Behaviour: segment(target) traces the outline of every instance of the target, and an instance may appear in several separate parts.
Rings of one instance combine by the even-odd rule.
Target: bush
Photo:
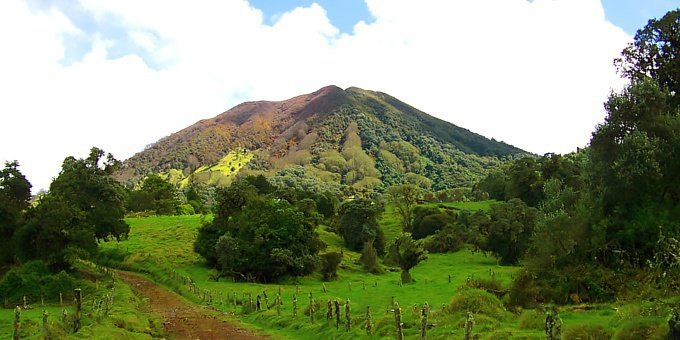
[[[379,265],[377,252],[372,242],[368,241],[370,242],[365,242],[361,255],[360,260],[366,270],[374,274],[381,273],[382,271]]]
[[[464,244],[464,239],[460,231],[457,226],[449,226],[441,230],[438,230],[435,234],[425,239],[424,248],[431,253],[441,253],[456,252],[463,248]]]
[[[76,280],[66,272],[62,271],[56,274],[51,274],[43,261],[29,261],[21,267],[10,270],[0,282],[0,296],[6,297],[10,301],[15,303],[21,301],[24,295],[28,298],[30,304],[40,300],[41,297],[48,301],[58,301],[59,293],[69,294],[76,287]]]
[[[454,215],[443,213],[438,213],[421,217],[423,218],[419,220],[418,219],[418,223],[413,223],[412,231],[412,235],[414,239],[421,239],[434,234],[439,231],[448,226],[454,223],[456,219]]]
[[[500,298],[509,291],[501,284],[501,282],[494,277],[490,278],[468,278],[465,282],[460,288],[462,289],[466,288],[470,288],[481,289],[493,294]]]
[[[535,310],[524,310],[521,314],[519,318],[520,322],[519,329],[539,330],[545,330],[545,321],[546,317],[545,313],[539,311],[534,309]],[[567,336],[566,339],[581,339],[579,338],[574,338]]]
[[[520,306],[524,308],[531,308],[536,307],[538,302],[542,301],[541,290],[530,273],[525,270],[520,273],[515,279],[510,287],[508,304],[512,306]]]
[[[192,215],[196,213],[196,211],[193,205],[186,203],[188,204],[183,204],[179,206],[178,210],[178,214],[181,215]]]
[[[608,340],[612,338],[612,333],[600,325],[578,325],[573,327],[569,327],[564,334],[564,339],[596,340]]]
[[[331,280],[337,278],[337,269],[342,260],[342,254],[335,252],[330,252],[325,254],[320,255],[321,268],[321,272],[324,280]]]
[[[472,312],[475,316],[475,321],[477,318],[476,314],[482,314],[496,318],[502,317],[507,313],[504,308],[500,300],[494,295],[484,290],[472,288],[468,288],[462,290],[454,296],[450,304],[445,309],[446,312],[450,314]]]
[[[649,339],[667,339],[668,335],[667,326],[656,320],[646,319],[638,319],[625,324],[618,329],[614,336],[614,339],[619,340]]]

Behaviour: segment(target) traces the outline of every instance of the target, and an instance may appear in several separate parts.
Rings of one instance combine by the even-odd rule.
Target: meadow
[[[186,216],[165,216],[127,219],[131,229],[129,240],[101,245],[100,263],[142,273],[156,282],[183,295],[195,303],[211,305],[220,310],[234,313],[242,322],[253,325],[276,337],[302,339],[334,338],[339,339],[362,337],[377,338],[394,338],[396,333],[393,301],[402,308],[404,338],[416,338],[419,333],[422,306],[427,303],[429,311],[427,336],[432,339],[463,338],[467,310],[475,311],[473,333],[484,339],[510,338],[523,339],[544,339],[545,312],[541,310],[505,310],[501,299],[485,291],[471,287],[477,281],[495,281],[506,289],[521,267],[500,266],[494,257],[467,249],[448,254],[430,254],[428,259],[411,270],[416,283],[401,285],[398,270],[386,267],[383,274],[367,274],[358,262],[360,254],[344,248],[340,237],[320,225],[319,234],[328,247],[325,251],[341,251],[343,255],[336,280],[324,282],[318,274],[273,284],[244,283],[222,278],[217,282],[215,273],[192,249],[197,230],[207,217],[198,215]],[[662,301],[648,301],[641,303],[626,303],[580,306],[564,306],[559,309],[564,324],[563,333],[580,338],[579,334],[591,334],[593,339],[614,337],[623,339],[636,334],[649,338],[663,338],[669,303]],[[380,222],[389,241],[400,233],[399,219],[389,205]],[[334,320],[326,320],[327,302],[340,300],[341,321],[338,330]],[[455,209],[488,209],[493,201],[445,203]],[[344,303],[349,299],[351,308],[351,331],[344,330]],[[257,295],[261,297],[262,311],[253,311],[248,299],[256,300]],[[367,307],[371,310],[372,336],[366,333]],[[315,303],[314,322],[309,315],[310,293]],[[279,293],[281,304],[277,309],[275,299]],[[297,298],[295,317],[293,298]],[[194,283],[188,286],[187,279]]]

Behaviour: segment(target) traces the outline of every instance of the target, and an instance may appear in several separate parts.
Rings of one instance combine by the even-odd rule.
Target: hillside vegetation
[[[352,87],[344,90],[334,86],[328,86],[310,94],[300,96],[281,102],[250,102],[239,105],[215,118],[204,120],[158,141],[126,161],[117,176],[127,182],[133,183],[150,172],[180,173],[187,180],[213,184],[229,182],[230,174],[244,169],[246,174],[272,174],[287,167],[300,165],[311,176],[350,187],[356,191],[367,191],[396,184],[409,183],[437,190],[470,185],[490,169],[500,165],[498,160],[527,153],[514,147],[484,137],[428,115],[386,94]],[[239,160],[240,166],[226,166],[226,172],[205,174],[206,168],[214,168],[244,150],[252,159]]]

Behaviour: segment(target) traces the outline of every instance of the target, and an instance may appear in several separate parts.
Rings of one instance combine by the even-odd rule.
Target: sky
[[[48,188],[66,156],[84,157],[94,145],[124,160],[159,139],[203,119],[210,118],[242,102],[252,100],[282,100],[333,84],[345,88],[352,86],[388,93],[430,114],[483,135],[541,155],[548,152],[567,153],[587,145],[593,129],[605,116],[603,104],[609,94],[625,86],[611,63],[646,22],[680,6],[678,0],[319,0],[207,0],[194,2],[170,0],[60,0],[0,0],[0,156],[0,161],[18,160],[35,191]]]

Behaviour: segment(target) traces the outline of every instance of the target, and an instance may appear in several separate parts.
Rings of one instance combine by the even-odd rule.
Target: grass
[[[419,311],[426,302],[432,307],[428,322],[437,326],[428,331],[428,339],[454,339],[463,337],[464,311],[449,307],[454,300],[469,299],[474,303],[481,300],[491,303],[495,309],[482,309],[475,317],[475,332],[483,339],[541,339],[545,337],[543,333],[544,312],[540,310],[518,311],[514,314],[498,308],[498,303],[489,294],[465,287],[468,278],[484,280],[494,278],[506,288],[521,267],[500,266],[495,258],[466,249],[452,254],[430,254],[428,259],[410,271],[417,282],[400,286],[398,270],[388,270],[383,275],[366,274],[358,262],[359,254],[343,247],[342,238],[322,227],[318,228],[321,239],[329,245],[326,251],[342,251],[343,257],[336,281],[323,282],[318,274],[274,284],[241,283],[226,279],[216,282],[210,278],[214,273],[193,250],[193,241],[205,217],[194,216],[168,216],[128,219],[131,229],[130,239],[119,243],[101,244],[102,261],[127,269],[143,273],[157,282],[179,293],[195,303],[211,305],[217,309],[235,313],[240,320],[281,338],[308,339],[330,338],[343,339],[365,337],[366,308],[371,308],[374,333],[370,338],[394,338],[394,316],[391,310],[393,299],[401,306],[405,338],[417,338],[420,321]],[[650,302],[646,304],[632,303],[597,305],[587,310],[565,307],[559,312],[564,324],[563,330],[578,334],[600,327],[611,335],[622,329],[632,329],[627,333],[662,335],[668,309],[659,302]],[[109,321],[95,323],[91,326],[93,336],[110,328],[142,338],[154,332],[143,325],[154,325],[153,317],[139,312],[134,303],[126,310],[116,311]],[[325,320],[326,302],[330,300],[351,301],[353,329],[349,332],[335,329],[334,323]],[[282,304],[280,317],[274,308],[245,314],[243,305],[233,306],[227,297],[236,296],[239,301],[248,293],[254,300],[259,293],[265,305],[265,292],[271,305],[280,290]],[[392,208],[388,206],[380,222],[389,242],[400,233],[399,219]],[[447,203],[443,205],[456,209],[489,209],[493,201]],[[203,293],[194,294],[174,274],[190,277]],[[318,305],[313,324],[304,312],[309,304],[310,292]],[[292,299],[297,296],[298,317],[293,317]],[[212,304],[203,300],[204,293],[213,295]],[[8,324],[0,324],[0,330],[6,329]],[[4,314],[0,320],[7,320]]]
[[[115,285],[114,302],[108,314],[104,315],[93,308],[95,302],[101,300],[103,295],[110,292],[111,278],[86,266],[78,266],[80,271],[86,271],[90,277],[99,279],[99,284],[87,281],[80,282],[91,287],[92,293],[83,296],[81,314],[81,329],[76,333],[71,333],[75,308],[73,304],[65,302],[62,307],[58,304],[34,305],[29,309],[21,310],[20,335],[21,339],[44,339],[46,330],[43,326],[43,313],[47,310],[48,316],[47,336],[55,339],[70,338],[95,339],[152,339],[166,336],[161,319],[154,315],[145,311],[145,302],[135,295],[128,286],[117,280]],[[13,332],[14,309],[0,309],[0,339],[11,339]],[[66,322],[62,319],[64,311],[68,312]]]
[[[207,173],[207,184],[215,185],[216,184],[225,185],[231,182],[234,177],[244,166],[250,162],[254,155],[253,153],[245,151],[235,150],[231,151],[216,164],[208,166],[203,166],[195,170],[193,174],[195,175],[203,173]],[[182,187],[189,185],[189,176],[178,181]]]

